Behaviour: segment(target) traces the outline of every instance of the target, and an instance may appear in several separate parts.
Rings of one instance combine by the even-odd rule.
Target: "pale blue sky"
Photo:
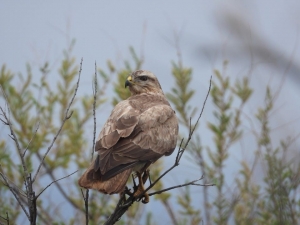
[[[251,69],[251,85],[256,91],[249,105],[245,110],[245,114],[252,115],[257,107],[263,103],[263,98],[265,85],[269,84],[275,89],[283,84],[282,91],[277,103],[272,125],[279,128],[274,130],[274,137],[279,137],[283,134],[295,135],[299,132],[300,122],[300,62],[299,24],[300,18],[300,1],[296,0],[290,1],[239,1],[235,0],[223,1],[170,1],[84,1],[0,1],[0,64],[7,64],[8,68],[14,72],[26,72],[25,63],[30,62],[35,72],[46,61],[50,61],[55,73],[62,56],[61,51],[67,47],[67,38],[76,38],[74,53],[78,61],[82,56],[84,60],[82,77],[81,90],[89,92],[91,88],[91,82],[95,60],[99,67],[105,68],[106,59],[111,59],[121,67],[123,60],[128,58],[128,46],[132,45],[138,53],[143,52],[145,59],[144,69],[153,71],[158,77],[164,90],[168,91],[172,84],[170,80],[170,60],[177,60],[176,51],[174,44],[174,32],[180,33],[180,46],[184,65],[192,67],[194,71],[194,78],[192,87],[198,90],[193,102],[201,107],[208,87],[209,78],[212,74],[213,69],[221,69],[222,62],[226,59],[230,62],[228,72],[232,78],[247,74]],[[213,107],[208,103],[203,116],[204,121],[212,119],[211,112]],[[111,109],[108,107],[104,112],[103,118],[107,117]],[[205,134],[206,127],[204,123],[200,130]],[[287,78],[282,82],[284,74]],[[242,142],[247,145],[247,139]],[[104,120],[97,123],[104,124]]]

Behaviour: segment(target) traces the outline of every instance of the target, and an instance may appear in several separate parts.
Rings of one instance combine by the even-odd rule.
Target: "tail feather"
[[[88,189],[92,189],[97,190],[106,194],[111,194],[120,193],[124,191],[126,183],[129,177],[132,172],[132,168],[126,170],[107,180],[101,180],[101,175],[99,170],[95,171],[94,168],[93,163],[87,170],[80,178],[77,183],[82,187]]]

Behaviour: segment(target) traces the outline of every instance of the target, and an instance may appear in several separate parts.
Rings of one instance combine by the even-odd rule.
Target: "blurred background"
[[[191,154],[184,158],[179,168],[163,180],[165,187],[196,179],[206,172],[205,183],[214,183],[218,186],[205,188],[211,200],[205,200],[202,187],[192,187],[189,193],[191,200],[188,204],[195,211],[190,214],[179,213],[173,218],[164,201],[158,198],[141,209],[135,209],[140,215],[139,220],[127,219],[122,222],[128,224],[174,224],[296,224],[300,215],[299,204],[299,176],[298,171],[300,160],[299,154],[300,100],[300,45],[299,41],[300,1],[295,0],[281,1],[189,1],[129,1],[92,1],[83,3],[78,1],[20,2],[2,2],[0,9],[0,63],[17,76],[28,72],[26,65],[30,65],[33,83],[41,79],[41,72],[47,62],[47,81],[49,86],[55,86],[59,76],[58,70],[64,57],[63,51],[72,47],[71,54],[75,59],[75,65],[79,66],[80,58],[84,59],[78,96],[92,95],[93,74],[95,73],[95,62],[102,71],[109,71],[108,60],[113,64],[117,73],[112,72],[107,86],[103,87],[104,80],[99,80],[99,87],[105,89],[106,101],[97,112],[97,134],[105,122],[113,106],[111,102],[116,93],[116,84],[119,78],[118,73],[124,66],[124,61],[131,60],[130,45],[143,62],[141,68],[151,71],[157,75],[165,93],[172,93],[172,88],[176,88],[172,61],[192,69],[191,78],[188,88],[195,91],[188,104],[200,110],[208,90],[210,77],[215,83],[222,82],[215,77],[217,72],[230,79],[232,85],[246,77],[249,87],[254,91],[242,110],[236,101],[232,101],[233,116],[236,108],[241,109],[240,124],[243,134],[230,148],[230,155],[219,168],[224,169],[225,179],[219,192],[220,176],[213,173],[214,164],[209,152],[217,152],[218,148],[211,147],[217,144],[216,135],[207,124],[219,121],[214,112],[218,108],[213,96],[208,99],[197,132],[203,147],[202,153],[207,166],[190,163]],[[281,140],[289,137],[289,151],[280,152],[272,162],[278,165],[281,158],[287,159],[283,162],[291,176],[281,178],[294,187],[285,196],[294,200],[295,206],[286,210],[296,212],[293,216],[284,214],[281,218],[292,218],[287,220],[274,219],[276,210],[285,209],[291,203],[282,203],[282,207],[266,207],[272,203],[265,202],[249,207],[247,203],[258,201],[259,196],[268,196],[268,183],[265,178],[270,176],[266,153],[259,152],[262,146],[271,151],[269,147],[256,140],[267,132],[272,142],[272,151],[283,146]],[[44,193],[47,198],[59,198],[55,207],[60,213],[59,219],[67,224],[77,211],[68,200],[61,198],[61,192],[55,188]],[[272,91],[272,110],[268,115],[267,129],[259,133],[262,121],[256,122],[259,109],[263,110],[268,101],[266,87]],[[255,185],[245,183],[246,178],[241,182],[246,186],[259,188],[246,193],[248,198],[244,199],[245,194],[237,181],[241,171],[246,170],[243,163],[249,163],[250,176]],[[178,196],[184,196],[185,192],[178,190],[171,193],[170,204],[175,213],[185,207]],[[91,143],[93,126],[91,118],[84,129],[85,138]],[[235,199],[223,205],[213,199],[220,197],[220,192],[224,198]],[[164,168],[172,165],[175,155],[163,161]],[[75,185],[77,174],[62,183]],[[7,130],[1,125],[1,139],[7,139]],[[12,82],[17,90],[22,81],[15,78]],[[181,135],[186,137],[188,129],[182,125]],[[56,171],[57,179],[67,172]],[[66,170],[70,171],[78,166],[70,164]],[[45,177],[41,184],[46,184],[52,180]],[[18,221],[26,221],[20,212]],[[240,219],[237,215],[247,215],[245,220]],[[90,148],[84,153],[87,158],[90,154]],[[258,220],[258,213],[266,211]],[[224,208],[228,206],[228,210],[223,212],[220,208]],[[243,199],[241,206],[236,202]],[[148,215],[152,215],[153,220],[149,220]],[[73,224],[81,224],[79,220]],[[192,119],[197,119],[197,113]],[[10,142],[6,146],[13,146]]]

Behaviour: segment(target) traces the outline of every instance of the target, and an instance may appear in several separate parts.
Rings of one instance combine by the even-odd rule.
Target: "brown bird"
[[[147,168],[165,154],[167,156],[173,152],[176,146],[178,133],[178,121],[174,111],[167,100],[155,75],[149,71],[143,70],[138,70],[129,75],[125,83],[125,88],[128,86],[131,93],[131,97],[118,103],[115,107],[100,133],[96,143],[95,150],[98,154],[94,162],[81,177],[78,182],[80,186],[89,189],[94,189],[107,194],[122,193],[125,189],[126,183],[132,172],[135,172],[139,180],[139,184],[133,195],[138,196],[144,192],[144,184],[147,179]],[[143,202],[145,203],[149,202],[149,197],[145,192]]]

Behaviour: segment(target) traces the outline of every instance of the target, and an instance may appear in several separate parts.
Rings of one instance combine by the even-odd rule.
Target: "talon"
[[[134,187],[135,190],[137,187],[135,180],[135,178],[133,174],[132,175],[132,179]]]
[[[133,196],[137,198],[136,201],[138,201],[142,200],[142,204],[143,203],[145,204],[149,202],[149,195],[146,193],[143,192],[145,191],[144,184],[148,178],[149,174],[149,173],[145,171],[142,178],[142,174],[137,172],[138,173],[136,173],[139,180],[139,183],[135,191],[134,192]],[[143,194],[142,195],[142,196],[139,195]]]
[[[130,190],[126,185],[125,187],[125,191],[124,189],[125,194],[129,195],[131,197],[135,194],[130,191]]]
[[[146,204],[149,203],[149,196],[146,192],[143,199],[142,198],[142,203]]]
[[[146,170],[143,174],[142,179],[144,185],[149,177],[149,170]]]

